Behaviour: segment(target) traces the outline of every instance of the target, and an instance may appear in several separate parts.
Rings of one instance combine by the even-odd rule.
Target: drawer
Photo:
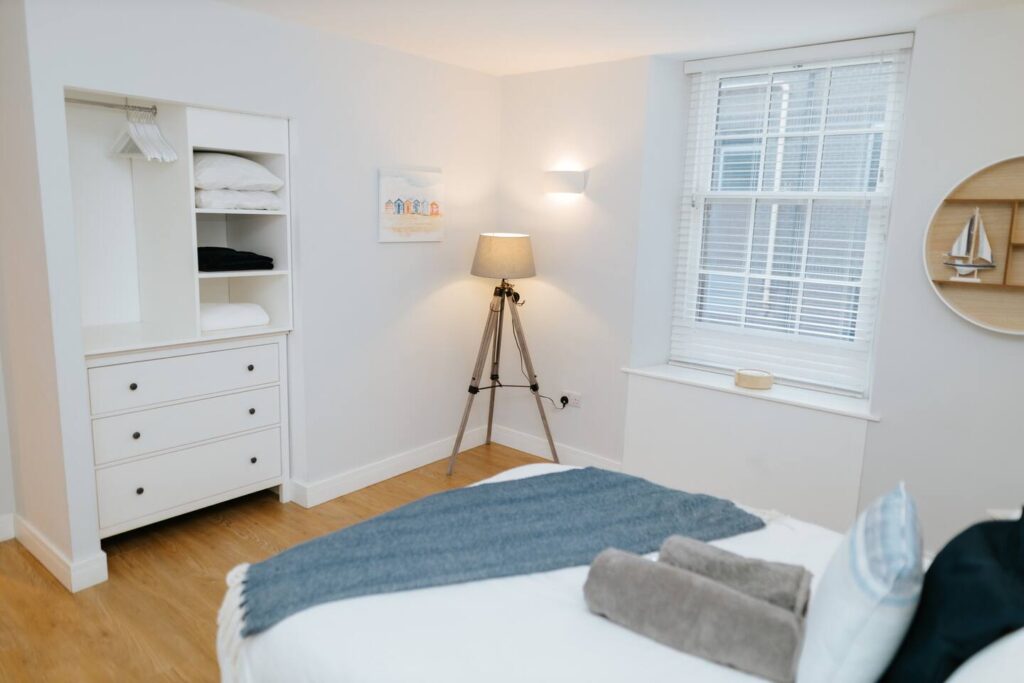
[[[278,381],[278,345],[270,344],[257,346],[201,353],[92,368],[88,370],[91,408],[93,414],[136,408],[159,403],[250,387]]]
[[[280,392],[276,386],[150,409],[93,420],[93,432],[95,463],[99,465],[152,452],[174,448],[247,430],[270,426],[280,422]]]
[[[268,430],[97,470],[96,474],[99,523],[102,529],[151,515],[251,484],[279,477],[281,472],[280,429]]]

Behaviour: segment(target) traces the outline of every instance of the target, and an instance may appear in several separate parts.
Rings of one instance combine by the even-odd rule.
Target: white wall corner
[[[73,562],[35,527],[19,515],[14,518],[14,536],[59,582],[72,592],[77,592],[103,582],[108,578],[106,554],[101,550],[84,558]]]
[[[547,459],[551,459],[550,450],[546,439],[517,430],[495,424],[493,429],[492,440],[497,443]],[[622,466],[621,462],[609,457],[596,454],[556,442],[560,462],[567,465],[592,466],[615,471],[621,470]]]
[[[15,538],[14,521],[14,513],[6,513],[4,514],[0,514],[0,542],[9,540]]]
[[[677,262],[677,238],[681,216],[684,179],[684,160],[681,152],[685,147],[689,105],[685,78],[681,63],[672,58],[651,58],[646,97],[643,145],[643,159],[635,252],[630,360],[634,364],[664,363],[669,358]]]
[[[291,481],[291,494],[294,501],[303,507],[310,508],[338,497],[372,485],[442,459],[448,457],[454,444],[455,435],[448,437],[348,471],[314,482]],[[463,450],[482,445],[485,437],[485,430],[483,426],[466,430],[462,445]]]

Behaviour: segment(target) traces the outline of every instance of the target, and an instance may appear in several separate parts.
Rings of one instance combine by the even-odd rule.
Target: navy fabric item
[[[591,467],[444,492],[420,500],[361,523],[295,547],[248,568],[242,594],[243,636],[253,635],[306,608],[339,599],[545,571],[589,564],[600,551],[612,547],[640,554],[655,551],[667,537],[676,534],[707,541],[763,528],[764,522],[726,500],[669,489],[632,476]]]
[[[1024,520],[1018,521],[994,521],[977,524],[960,533],[940,551],[926,573],[920,602],[912,623],[898,651],[881,681],[888,683],[911,681],[918,683],[937,683],[945,680],[967,659],[1001,637],[1024,627]]]

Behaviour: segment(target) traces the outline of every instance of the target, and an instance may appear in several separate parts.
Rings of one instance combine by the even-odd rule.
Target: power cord
[[[516,326],[512,325],[513,338],[519,354],[521,375],[529,382],[533,381],[526,372],[523,351]],[[562,396],[557,404],[552,397],[537,393],[540,397],[550,402],[554,410],[563,410],[568,406],[569,400],[567,396]],[[516,387],[531,388],[531,385],[506,385]],[[525,305],[525,299],[520,304],[517,300],[511,304],[521,306]]]
[[[541,398],[550,402],[554,410],[563,410],[568,406],[569,400],[567,396],[561,396],[557,404],[552,397],[537,393]],[[480,391],[498,388],[531,388],[530,385],[507,385],[498,380],[489,386],[479,387]]]

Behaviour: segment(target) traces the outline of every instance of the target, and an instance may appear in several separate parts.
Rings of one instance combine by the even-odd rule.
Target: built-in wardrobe
[[[282,501],[288,499],[288,334],[292,329],[292,278],[288,120],[78,91],[66,91],[66,115],[79,276],[79,289],[97,504],[96,524],[101,538],[262,489],[278,487]],[[257,162],[281,180],[279,209],[196,209],[193,156],[201,152],[227,153]],[[178,159],[166,163],[124,153],[127,107],[155,113],[156,126]],[[252,303],[260,306],[269,320],[262,325],[203,331],[200,307],[214,303]],[[273,258],[273,269],[223,271],[200,270],[197,253],[199,247],[225,247]]]

